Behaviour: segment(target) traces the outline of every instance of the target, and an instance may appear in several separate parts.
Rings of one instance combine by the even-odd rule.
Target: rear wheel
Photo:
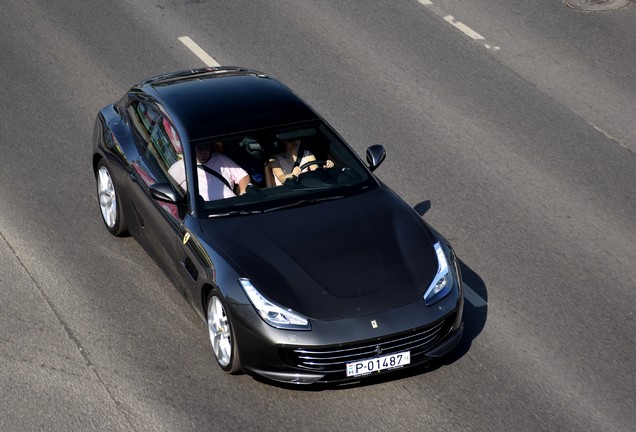
[[[125,220],[122,211],[120,200],[110,171],[105,161],[101,160],[98,165],[96,177],[98,201],[103,222],[110,233],[116,236],[123,236],[127,231]]]
[[[232,374],[240,372],[241,368],[238,350],[236,340],[230,319],[226,311],[225,306],[221,297],[217,290],[213,290],[209,296],[207,306],[207,321],[210,340],[215,357],[220,367],[226,372]]]

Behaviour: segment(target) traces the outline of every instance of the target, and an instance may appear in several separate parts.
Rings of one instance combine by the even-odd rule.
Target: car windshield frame
[[[314,136],[320,143],[313,148],[323,146],[324,155],[333,160],[334,166],[329,168],[323,167],[305,172],[294,179],[287,180],[282,185],[266,187],[248,186],[245,194],[232,197],[206,201],[198,194],[194,204],[198,217],[204,219],[212,217],[243,215],[275,211],[295,206],[307,205],[346,197],[376,188],[378,184],[374,176],[350,146],[325,122],[321,120],[289,124],[195,140],[188,143],[190,147],[189,155],[193,173],[197,173],[194,148],[197,144],[235,141],[243,137],[259,137],[258,142],[262,147],[265,157],[261,161],[264,165],[273,154],[272,143],[288,137],[298,137],[302,139]],[[189,178],[188,185],[198,184],[198,180]],[[323,160],[316,156],[317,161]]]

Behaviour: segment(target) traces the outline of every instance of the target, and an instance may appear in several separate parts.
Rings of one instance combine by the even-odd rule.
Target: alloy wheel
[[[210,339],[214,353],[219,364],[224,368],[228,366],[232,359],[232,343],[231,330],[227,315],[221,301],[217,296],[213,296],[208,303],[208,310],[207,319]]]
[[[97,179],[97,189],[100,208],[103,219],[108,228],[113,229],[117,221],[117,202],[115,190],[109,170],[104,165],[99,168]]]

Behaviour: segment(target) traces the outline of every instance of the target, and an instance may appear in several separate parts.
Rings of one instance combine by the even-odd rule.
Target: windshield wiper
[[[312,198],[302,199],[286,203],[278,206],[259,209],[219,209],[218,212],[213,212],[208,215],[208,218],[251,215],[258,214],[306,205],[318,203],[335,200],[342,198],[344,198],[344,195],[336,195],[338,196],[333,196],[318,198]]]
[[[263,213],[263,211],[261,210],[231,210],[227,211],[223,211],[218,213],[212,213],[207,217],[212,218],[216,217],[235,216],[250,215]]]
[[[263,213],[268,212],[275,211],[288,208],[296,207],[305,205],[335,200],[345,197],[340,195],[338,196],[334,196],[319,198],[307,199],[303,199],[289,203],[274,207],[268,208],[262,211]]]

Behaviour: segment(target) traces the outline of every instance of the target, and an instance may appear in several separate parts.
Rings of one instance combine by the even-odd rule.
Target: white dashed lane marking
[[[430,0],[418,0],[419,3],[425,6],[434,13],[442,18],[447,22],[467,36],[476,41],[482,41],[484,47],[490,50],[500,50],[500,46],[493,46],[485,42],[486,38],[479,33],[460,21],[458,21],[451,15],[445,13]]]
[[[178,38],[183,44],[187,47],[208,66],[213,67],[221,65],[214,59],[210,56],[201,48],[191,38],[187,36],[183,36]]]
[[[444,20],[448,22],[456,28],[461,31],[468,36],[475,40],[484,40],[485,38],[481,35],[470,28],[461,22],[455,20],[453,16],[449,15],[444,17]]]

